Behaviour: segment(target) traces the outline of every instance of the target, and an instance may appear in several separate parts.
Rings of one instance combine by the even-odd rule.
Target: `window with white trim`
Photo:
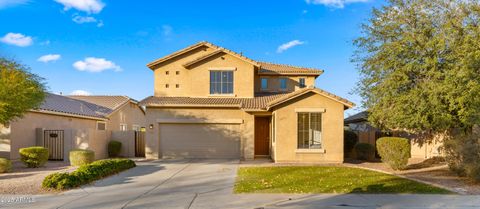
[[[306,87],[305,82],[305,78],[299,78],[299,87],[302,88]]]
[[[97,125],[97,130],[106,130],[106,124],[107,123],[98,121],[96,125]]]
[[[228,71],[217,70],[213,71],[214,70],[210,71],[210,94],[233,94],[233,83],[234,79],[233,74],[234,72],[230,70]]]
[[[322,147],[321,133],[322,129],[321,124],[322,123],[321,118],[322,113],[312,112],[314,113],[305,112],[301,112],[297,114],[298,120],[298,127],[297,131],[298,137],[298,144],[297,149],[321,149]]]
[[[127,131],[128,129],[127,124],[122,124],[124,123],[120,124],[120,131]]]
[[[280,83],[280,89],[282,90],[286,90],[287,88],[287,78],[281,78],[279,79]]]
[[[132,130],[136,131],[140,131],[140,126],[138,125],[133,124],[132,126]]]

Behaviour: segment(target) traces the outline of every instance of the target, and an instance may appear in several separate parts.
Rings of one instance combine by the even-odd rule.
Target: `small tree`
[[[31,109],[37,108],[43,101],[45,97],[45,90],[46,88],[41,77],[29,72],[29,69],[25,66],[18,63],[12,60],[8,60],[4,58],[0,58],[0,124],[6,124],[13,119],[18,117],[22,117],[25,112]]]

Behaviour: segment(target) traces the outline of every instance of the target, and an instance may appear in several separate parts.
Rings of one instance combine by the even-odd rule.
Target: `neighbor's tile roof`
[[[259,62],[260,64],[260,69],[258,73],[260,74],[267,75],[285,74],[306,75],[321,75],[323,72],[323,70],[312,68],[300,67],[282,64],[278,64],[265,62]]]
[[[72,96],[67,96],[74,99],[75,99],[84,101],[90,104],[90,108],[97,112],[100,112],[101,114],[108,115],[110,114],[127,102],[131,100],[132,99],[126,96],[86,96],[70,95]]]
[[[140,102],[141,105],[153,107],[170,106],[175,106],[216,107],[235,107],[247,110],[266,110],[268,102],[272,101],[283,96],[287,95],[288,93],[273,93],[269,94],[257,94],[252,98],[216,97],[208,97],[204,98],[192,97],[157,97],[151,96],[145,99]]]
[[[34,111],[52,113],[68,114],[69,115],[81,117],[91,117],[101,119],[105,119],[105,115],[100,112],[96,111],[97,109],[101,109],[102,107],[84,101],[55,94],[47,93],[46,97],[44,101],[39,108],[32,110]]]
[[[364,111],[357,113],[348,117],[344,119],[345,124],[355,123],[365,121],[369,120],[368,119],[368,111]]]

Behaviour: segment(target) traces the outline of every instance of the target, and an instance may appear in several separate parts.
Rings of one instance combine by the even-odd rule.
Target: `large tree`
[[[387,129],[397,129],[406,130],[418,133],[448,133],[453,130],[467,130],[475,124],[480,124],[480,2],[475,0],[389,0],[386,6],[373,10],[372,15],[368,22],[362,25],[362,36],[353,41],[357,48],[354,59],[358,65],[361,77],[357,90],[364,99],[363,106],[370,111],[369,119],[374,125]]]
[[[45,97],[45,86],[42,78],[30,72],[27,67],[14,61],[3,58],[0,58],[0,124],[6,124],[16,118],[23,116],[24,113],[30,109],[37,108],[43,101]]]

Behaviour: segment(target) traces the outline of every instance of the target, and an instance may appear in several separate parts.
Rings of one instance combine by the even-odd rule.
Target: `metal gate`
[[[64,156],[64,131],[62,130],[44,130],[43,146],[48,149],[49,153],[49,160],[59,160],[59,161],[63,160]]]
[[[135,131],[135,157],[145,157],[145,132],[139,131]]]

